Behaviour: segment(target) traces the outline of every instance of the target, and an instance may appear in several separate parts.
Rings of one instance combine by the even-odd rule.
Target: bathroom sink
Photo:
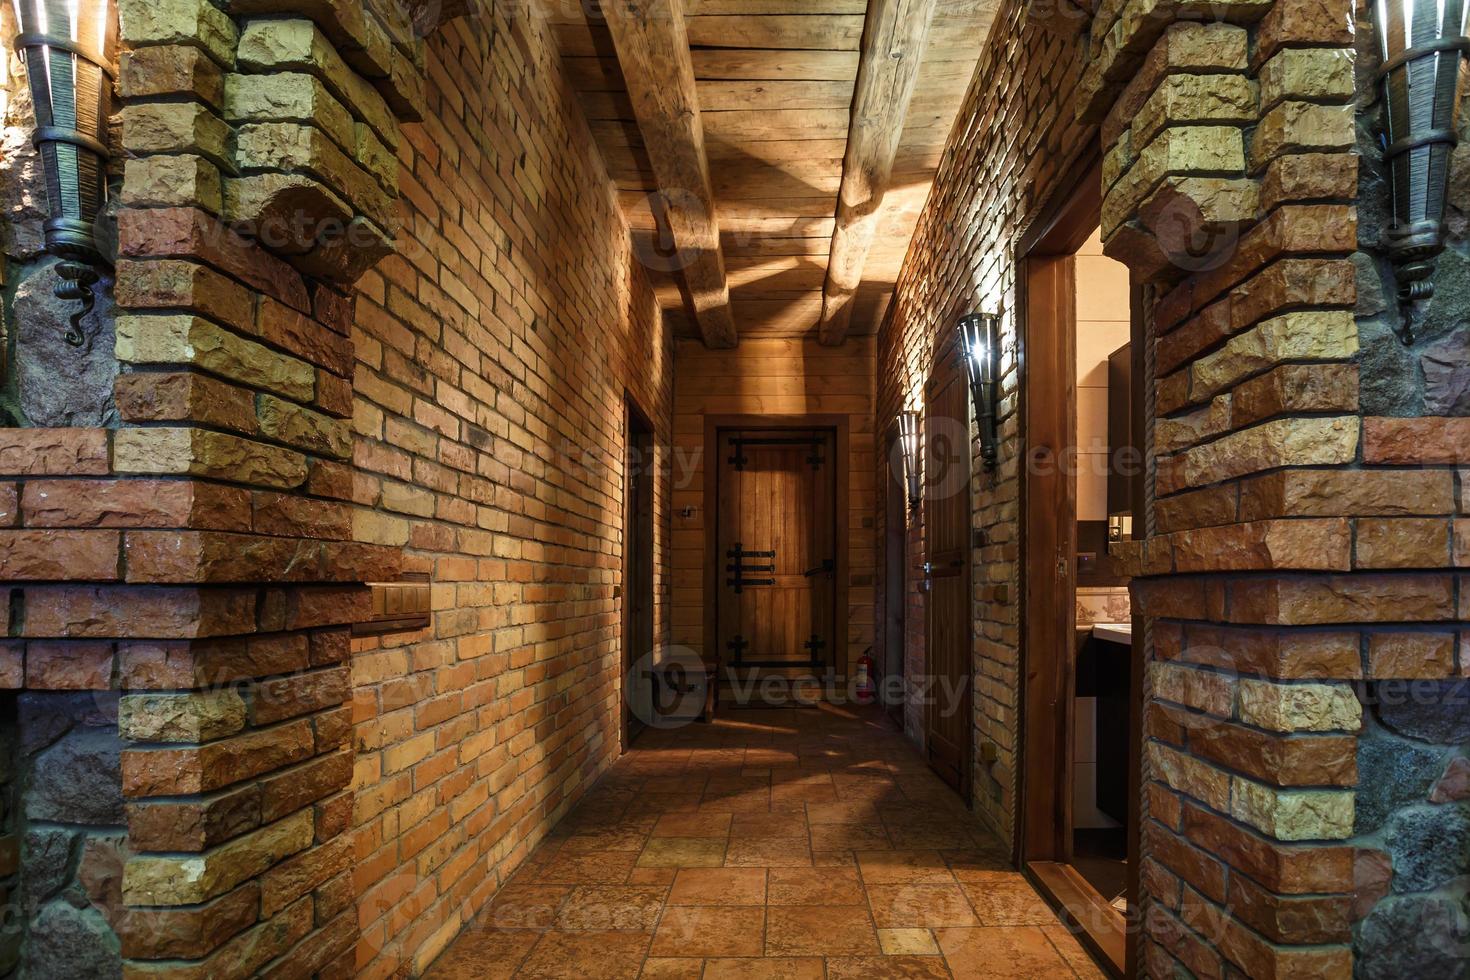
[[[1106,623],[1092,624],[1092,634],[1094,638],[1120,644],[1131,645],[1132,639],[1132,623]]]

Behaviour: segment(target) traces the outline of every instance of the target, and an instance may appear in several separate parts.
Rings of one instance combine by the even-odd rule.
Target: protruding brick
[[[107,474],[110,468],[108,434],[106,430],[93,428],[0,428],[0,476],[34,476],[43,475],[70,476]]]

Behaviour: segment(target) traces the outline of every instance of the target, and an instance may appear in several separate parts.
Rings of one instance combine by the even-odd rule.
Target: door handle
[[[812,577],[818,574],[831,572],[835,570],[835,563],[834,559],[828,558],[822,560],[821,564],[803,572],[804,577]]]

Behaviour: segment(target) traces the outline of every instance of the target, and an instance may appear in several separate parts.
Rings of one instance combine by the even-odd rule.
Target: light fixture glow
[[[1384,238],[1398,280],[1402,319],[1399,335],[1406,344],[1413,342],[1413,308],[1434,295],[1432,279],[1437,257],[1444,247],[1444,211],[1448,191],[1450,160],[1457,138],[1459,103],[1457,80],[1463,55],[1470,49],[1470,38],[1466,37],[1466,0],[1439,0],[1434,4],[1417,5],[1413,0],[1378,0],[1374,7],[1382,63],[1378,75],[1383,91],[1384,125],[1381,137],[1391,196],[1391,217]]]
[[[56,288],[57,297],[80,301],[83,307],[73,315],[66,340],[77,347],[83,343],[79,322],[91,309],[94,285],[101,276],[95,267],[107,264],[97,236],[96,220],[106,204],[107,122],[112,95],[111,51],[116,34],[109,0],[14,0],[19,30],[15,45],[24,59],[36,117],[35,144],[42,160],[50,214],[43,225],[47,250],[63,259],[56,268],[63,281]]]
[[[898,414],[899,441],[910,510],[917,510],[922,496],[921,476],[919,470],[919,456],[921,445],[921,426],[919,413],[912,411],[903,411]]]
[[[980,437],[982,462],[987,470],[995,469],[998,461],[998,437],[996,421],[998,405],[999,319],[996,314],[970,313],[959,320],[960,340],[969,379],[971,395]]]

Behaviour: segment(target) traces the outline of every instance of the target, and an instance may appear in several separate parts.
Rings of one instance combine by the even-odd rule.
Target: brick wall
[[[975,751],[974,805],[979,816],[1010,841],[1015,818],[1019,642],[1017,414],[1015,240],[1055,191],[1075,177],[1069,168],[1082,149],[1089,130],[1074,120],[1070,109],[1084,62],[1082,44],[1065,33],[1050,31],[1029,15],[1025,3],[1007,3],[999,10],[897,283],[894,300],[878,337],[877,425],[887,428],[901,410],[923,410],[924,388],[938,347],[951,341],[960,315],[977,310],[1002,312],[1001,462],[994,474],[984,474],[976,463],[973,526],[984,529],[989,543],[975,551],[974,723],[976,744],[993,743],[997,762],[987,765]],[[907,674],[912,680],[924,671],[922,593],[915,592],[908,618]],[[922,510],[910,513],[911,576],[924,557]],[[912,736],[922,739],[923,715],[911,702],[906,727]],[[888,466],[887,454],[879,454],[876,466]]]
[[[714,463],[705,447],[705,416],[752,415],[797,421],[806,414],[848,417],[847,499],[837,503],[847,511],[848,585],[846,607],[836,613],[847,618],[847,647],[835,663],[839,676],[851,676],[855,662],[874,641],[874,586],[876,544],[872,516],[876,501],[873,472],[869,464],[874,448],[872,403],[874,354],[873,339],[855,337],[836,349],[797,339],[745,338],[735,350],[711,351],[695,340],[681,340],[677,347],[673,432],[679,484],[673,492],[674,545],[671,573],[674,581],[673,642],[697,651],[705,651],[705,604],[706,532],[714,501],[705,501],[705,467]]]
[[[355,874],[363,936],[358,948],[359,976],[380,977],[425,966],[620,750],[621,567],[623,400],[627,389],[655,423],[656,637],[667,637],[668,456],[674,349],[635,258],[613,192],[565,78],[549,29],[537,20],[497,13],[493,22],[452,21],[429,41],[426,122],[406,128],[399,154],[406,234],[399,253],[364,276],[357,289],[353,500],[363,506],[356,535],[406,548],[407,567],[432,573],[434,622],[425,632],[354,645]]]

